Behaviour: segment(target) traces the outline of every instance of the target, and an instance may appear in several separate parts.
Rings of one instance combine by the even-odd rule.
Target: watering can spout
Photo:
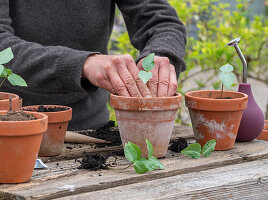
[[[243,64],[243,83],[247,83],[247,63],[245,58],[243,54],[238,45],[240,41],[241,37],[238,37],[227,43],[227,45],[232,46],[235,48]]]

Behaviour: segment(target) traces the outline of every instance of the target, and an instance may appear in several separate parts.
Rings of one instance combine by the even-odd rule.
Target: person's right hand
[[[85,62],[82,73],[82,77],[87,79],[94,85],[98,87],[103,88],[114,94],[122,96],[141,97],[151,97],[151,93],[148,87],[142,81],[138,76],[139,70],[135,62],[131,56],[127,54],[125,55],[101,55],[95,54],[89,56]]]

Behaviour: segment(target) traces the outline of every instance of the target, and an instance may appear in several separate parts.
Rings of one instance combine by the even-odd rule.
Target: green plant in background
[[[141,158],[141,151],[139,147],[133,143],[130,142],[126,143],[125,142],[124,152],[126,159],[133,163],[134,164],[134,168],[137,173],[141,174],[157,169],[164,169],[164,167],[162,163],[155,157],[153,155],[153,146],[150,141],[146,139],[146,141],[148,152],[148,159],[144,158]]]
[[[153,53],[145,57],[142,61],[142,65],[144,70],[140,70],[138,74],[139,78],[146,84],[152,77],[152,72],[150,72],[154,67],[155,65],[154,60],[155,54]]]
[[[181,151],[181,153],[194,159],[198,159],[201,158],[201,155],[204,155],[204,157],[209,157],[214,150],[216,145],[216,140],[212,139],[213,140],[209,140],[201,149],[201,145],[198,143],[194,143],[189,145],[188,147]]]
[[[218,69],[220,70],[219,77],[221,81],[222,85],[221,93],[220,95],[220,99],[222,98],[223,88],[224,85],[226,89],[229,89],[232,85],[234,83],[235,77],[234,73],[232,73],[233,71],[233,66],[229,64],[227,64],[222,66]]]
[[[0,52],[0,77],[4,78],[3,79],[0,84],[0,88],[1,87],[6,79],[13,85],[16,86],[22,86],[26,87],[27,85],[27,84],[23,78],[22,78],[18,75],[14,73],[9,69],[3,66],[5,65],[2,65],[7,63],[14,58],[13,52],[12,52],[11,48],[8,48]]]

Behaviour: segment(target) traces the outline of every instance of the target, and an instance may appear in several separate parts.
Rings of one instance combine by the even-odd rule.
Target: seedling
[[[146,141],[148,152],[148,159],[144,158],[141,158],[141,151],[139,147],[133,143],[130,142],[126,143],[125,144],[124,152],[125,156],[127,159],[128,160],[134,164],[134,168],[135,170],[138,174],[142,174],[156,169],[164,169],[164,167],[162,163],[155,157],[153,155],[153,146],[150,141],[146,139]]]
[[[197,159],[201,158],[201,155],[204,155],[204,157],[209,157],[214,150],[216,145],[216,140],[212,139],[213,140],[209,140],[201,149],[201,145],[198,143],[190,144],[188,147],[181,151],[181,153],[185,155],[194,158],[192,159]]]
[[[222,66],[218,69],[220,70],[219,77],[221,81],[222,85],[221,93],[220,98],[221,100],[223,91],[223,86],[227,89],[229,89],[232,85],[235,79],[235,76],[233,72],[233,66],[229,64],[227,64]]]
[[[1,77],[5,78],[1,81],[0,85],[0,89],[6,79],[13,85],[16,86],[22,86],[26,87],[27,85],[27,84],[23,78],[18,75],[14,73],[9,69],[3,66],[5,65],[2,65],[7,63],[14,58],[13,52],[12,51],[10,47],[0,52],[0,77]]]
[[[142,64],[144,70],[140,70],[138,74],[139,78],[146,84],[152,77],[152,72],[149,72],[154,68],[155,64],[154,60],[155,54],[153,53],[147,56],[143,59]]]

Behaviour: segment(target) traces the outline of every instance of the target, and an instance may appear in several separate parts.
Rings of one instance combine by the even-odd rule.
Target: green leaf
[[[16,74],[12,73],[7,77],[7,78],[9,82],[13,85],[18,86],[22,86],[27,87],[27,84],[23,78]]]
[[[148,171],[151,171],[156,169],[157,167],[158,169],[158,165],[155,163],[145,158],[141,158],[141,160],[140,161],[144,164]]]
[[[8,75],[12,74],[12,70],[8,69],[9,68],[4,67],[4,69],[0,77],[7,77]]]
[[[134,163],[134,168],[137,173],[140,174],[146,173],[148,170],[143,162],[139,160],[135,160]]]
[[[233,66],[229,64],[227,64],[222,66],[218,69],[221,71],[225,73],[228,73],[233,71]]]
[[[201,145],[198,143],[193,143],[195,144],[190,144],[187,148],[181,151],[181,153],[187,156],[191,157],[195,159],[197,159],[201,157]]]
[[[235,79],[235,75],[232,73],[228,73],[220,72],[219,75],[219,77],[222,83],[225,87],[225,88],[229,89],[233,83]]]
[[[2,75],[2,71],[3,72],[5,67],[4,66],[0,64],[0,75]]]
[[[142,65],[145,71],[147,71],[147,72],[152,70],[153,69],[155,65],[154,60],[155,54],[153,53],[149,55],[144,58],[142,62]]]
[[[131,162],[133,162],[137,160],[140,160],[141,156],[141,152],[140,148],[136,145],[130,142],[126,143],[125,144],[124,153],[126,158]]]
[[[140,71],[139,71],[138,75],[141,80],[146,84],[152,77],[152,73],[151,72],[147,72],[142,70]]]
[[[10,47],[0,52],[0,64],[5,64],[9,62],[10,60],[14,58],[14,56],[11,48]]]
[[[202,153],[205,157],[209,157],[214,150],[216,145],[216,140],[212,139],[213,140],[210,140],[204,145],[202,149]]]
[[[165,169],[164,165],[156,158],[157,157],[152,156],[150,158],[149,156],[149,161],[152,163],[157,166],[157,168],[161,169]]]
[[[152,155],[153,157],[153,147],[152,143],[148,140],[146,138],[146,142],[148,151],[148,157],[149,159]]]

